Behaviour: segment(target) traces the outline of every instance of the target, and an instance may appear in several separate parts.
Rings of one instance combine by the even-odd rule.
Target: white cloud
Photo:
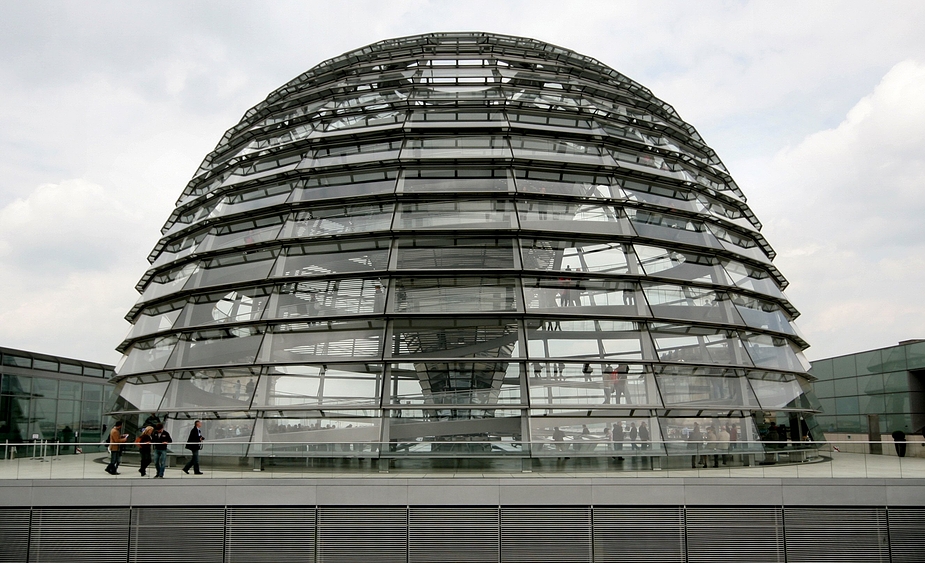
[[[118,356],[111,350],[129,328],[122,316],[137,296],[133,289],[144,263],[153,223],[144,218],[145,212],[122,199],[117,191],[82,180],[71,180],[60,183],[39,186],[28,197],[14,201],[0,209],[0,285],[3,289],[4,307],[0,308],[0,339],[5,345],[99,361],[114,361]]]
[[[901,340],[925,336],[925,281],[925,177],[925,62],[907,60],[893,66],[871,93],[856,103],[837,127],[812,134],[795,147],[784,150],[762,165],[750,169],[757,176],[743,186],[758,214],[766,223],[765,234],[773,245],[782,250],[776,263],[793,283],[788,293],[802,313],[801,325],[812,345],[809,356],[817,358],[894,344]]]

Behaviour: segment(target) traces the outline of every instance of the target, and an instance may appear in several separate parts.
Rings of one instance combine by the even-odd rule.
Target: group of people
[[[590,451],[596,447],[595,441],[614,451],[616,459],[620,460],[624,459],[619,454],[624,451],[624,445],[629,444],[631,451],[642,450],[648,450],[651,446],[650,440],[651,436],[646,422],[642,421],[637,428],[636,422],[631,422],[629,427],[625,428],[622,423],[614,423],[610,426],[605,424],[603,438],[592,435],[587,425],[582,425],[581,435],[572,438],[572,448],[576,451]],[[559,427],[555,427],[552,436],[557,451],[563,452],[568,450],[570,445],[566,440],[566,433]]]
[[[691,467],[708,467],[709,458],[712,454],[712,467],[717,468],[721,457],[723,465],[728,463],[730,443],[737,440],[737,432],[734,426],[717,425],[718,430],[712,425],[707,428],[706,433],[701,430],[699,423],[694,423],[694,427],[688,435],[688,449],[699,452],[692,456]],[[711,454],[705,452],[716,452]]]
[[[139,449],[141,458],[139,472],[142,477],[147,477],[147,470],[153,461],[155,468],[154,478],[164,478],[167,464],[167,457],[168,445],[174,441],[162,423],[157,423],[153,426],[146,426],[135,441]],[[110,455],[110,461],[105,470],[109,475],[120,475],[118,470],[121,463],[124,445],[129,440],[129,434],[122,434],[123,422],[118,420],[114,425],[109,434],[108,448]],[[196,475],[205,474],[200,470],[199,456],[204,438],[201,430],[202,422],[198,419],[190,431],[185,448],[191,451],[191,458],[181,471],[188,474],[191,467]]]

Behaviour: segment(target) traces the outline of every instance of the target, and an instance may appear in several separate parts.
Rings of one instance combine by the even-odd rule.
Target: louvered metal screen
[[[30,508],[0,508],[0,563],[20,563],[27,560],[30,528]]]
[[[407,559],[408,540],[407,507],[319,507],[318,512],[317,541],[317,562],[322,563],[353,563],[367,561],[381,563],[405,563]]]
[[[409,563],[495,563],[499,561],[500,553],[500,516],[498,507],[411,507],[409,517]]]
[[[129,563],[223,563],[225,520],[225,507],[141,507],[132,510],[132,524]]]
[[[226,512],[227,526],[225,550],[226,554],[225,563],[315,563],[315,507],[270,507],[248,506],[246,507],[228,507]]]
[[[86,562],[91,563],[116,562],[123,563],[128,548],[129,534],[129,516],[130,512],[128,508],[97,508],[87,509],[65,508],[38,508],[33,510],[29,543],[29,563],[61,562],[66,563]]]
[[[591,561],[591,507],[502,507],[501,512],[501,562],[506,563],[537,563],[541,562],[562,563],[572,562],[581,563]]]
[[[784,552],[784,536],[782,512],[780,508],[773,507],[750,508],[746,507],[687,507],[686,512],[688,563],[738,563],[745,561],[752,563],[781,563],[785,561]]]
[[[788,563],[872,563],[889,561],[889,556],[886,512],[884,508],[853,507],[849,508],[784,508],[784,518],[787,559]]]
[[[594,559],[595,563],[651,563],[655,561],[669,563],[684,563],[685,544],[684,539],[684,521],[683,512],[680,507],[602,507],[594,506],[593,511]]]
[[[891,559],[893,563],[921,563],[925,558],[925,542],[923,542],[923,533],[925,533],[925,508],[919,507],[905,507],[901,508],[888,508],[889,534],[889,539]]]

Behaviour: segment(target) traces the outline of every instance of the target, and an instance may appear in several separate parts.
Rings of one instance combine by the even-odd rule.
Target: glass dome
[[[806,343],[791,322],[798,313],[782,293],[787,282],[772,263],[774,254],[737,184],[697,132],[649,90],[593,59],[535,40],[482,33],[446,33],[386,40],[324,62],[273,92],[224,135],[184,189],[149,258],[151,266],[136,287],[142,295],[127,316],[133,327],[120,347],[118,416],[140,425],[158,418],[180,439],[199,418],[213,455],[266,456],[288,443],[290,455],[391,459],[458,457],[541,459],[560,456],[614,457],[623,433],[640,455],[689,455],[688,444],[695,427],[729,431],[732,441],[754,441],[769,423],[788,424],[795,440],[812,432],[813,400],[808,390]]]

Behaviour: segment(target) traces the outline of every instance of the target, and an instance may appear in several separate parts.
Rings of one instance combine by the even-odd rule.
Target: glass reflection
[[[252,364],[262,341],[264,328],[256,326],[233,326],[235,327],[207,329],[181,335],[178,345],[166,367],[197,366],[204,366],[222,364]]]
[[[247,409],[250,405],[258,377],[256,368],[239,368],[235,369],[185,371],[175,375],[171,381],[162,409],[212,408],[219,409]]]
[[[467,405],[482,412],[477,414],[491,416],[486,407],[494,405],[514,405],[522,403],[520,366],[515,363],[485,361],[481,362],[429,362],[392,364],[390,374],[390,402],[394,405]]]
[[[383,313],[385,309],[385,303],[388,280],[372,279],[341,279],[335,280],[306,281],[284,284],[280,286],[271,303],[269,318],[295,318],[328,317]]]
[[[216,324],[255,321],[260,319],[269,297],[269,287],[256,287],[192,296],[177,324],[178,328],[182,327],[201,326]]]
[[[394,205],[390,204],[355,205],[346,205],[334,207],[323,207],[299,212],[288,220],[280,235],[281,239],[297,238],[301,239],[324,236],[330,236],[354,233],[382,231],[388,231],[391,225]]]
[[[518,201],[517,206],[519,220],[523,229],[547,230],[574,232],[604,233],[616,235],[627,234],[631,232],[618,209],[610,205],[590,203],[569,203],[553,201]],[[555,225],[566,221],[569,225]]]
[[[402,278],[394,280],[394,290],[390,308],[392,312],[409,313],[515,311],[519,309],[516,297],[516,288],[514,279],[483,278],[454,278]]]
[[[317,361],[340,358],[380,358],[384,325],[382,321],[328,321],[323,323],[313,322],[288,323],[272,326],[264,339],[260,355],[260,361],[268,363],[302,363],[312,360]]]
[[[702,376],[666,368],[656,376],[660,392],[666,407],[709,408],[725,407],[730,408],[757,408],[759,404],[745,378],[734,375]]]
[[[477,192],[510,192],[514,189],[506,170],[477,169],[473,170],[465,169],[413,169],[406,171],[396,190],[400,193],[454,193]]]
[[[304,181],[303,186],[293,193],[290,201],[293,202],[348,198],[354,196],[364,196],[394,193],[397,172],[393,170],[387,171],[369,171],[322,176],[313,176]]]
[[[720,285],[731,285],[723,269],[719,264],[718,260],[712,257],[688,252],[684,252],[645,245],[635,244],[634,248],[647,275],[662,277],[684,281],[695,281]]]
[[[446,201],[406,202],[400,204],[395,224],[398,229],[471,229],[492,228],[513,228],[516,224],[513,202],[501,200],[448,200]]]
[[[291,246],[284,249],[284,254],[280,258],[274,273],[275,277],[313,276],[342,273],[354,273],[383,271],[387,269],[389,252],[389,240],[374,240],[352,241],[346,241],[321,244]]]
[[[616,243],[581,241],[563,241],[534,239],[523,241],[523,260],[525,269],[549,271],[566,271],[617,274],[635,274],[641,271],[630,246]]]
[[[651,357],[648,344],[644,344],[645,334],[638,323],[633,322],[602,319],[571,320],[550,318],[543,320],[526,320],[529,355],[535,358],[567,358],[571,357],[604,358],[616,360],[638,360]]]
[[[268,373],[262,376],[254,401],[255,405],[271,407],[317,406],[342,406],[346,405],[379,406],[378,396],[382,378],[382,364],[349,364],[347,365],[307,365],[273,366]]]
[[[585,279],[566,277],[554,278],[524,278],[524,295],[527,309],[547,312],[551,314],[562,313],[584,313],[596,315],[649,316],[648,310],[638,286],[634,283],[600,279]]]
[[[559,195],[576,197],[586,199],[624,199],[623,194],[618,186],[612,185],[612,179],[608,176],[585,174],[580,174],[572,172],[564,173],[557,173],[533,170],[515,169],[517,192],[544,195]]]
[[[518,339],[518,324],[516,320],[482,318],[477,319],[443,318],[433,319],[423,318],[397,319],[393,327],[393,343],[390,351],[393,357],[401,356],[416,357],[446,357],[469,358],[474,357],[503,358],[518,357],[521,352]]]
[[[662,405],[658,398],[658,393],[651,373],[643,365],[629,364],[615,361],[608,363],[594,362],[576,363],[546,360],[529,363],[529,384],[531,405],[535,407],[540,405],[571,406],[611,406],[632,405],[636,407],[660,408]]]
[[[467,269],[511,269],[515,267],[514,245],[511,239],[440,238],[438,238],[423,239],[398,239],[396,251],[396,269],[401,270],[419,270],[442,269],[452,270]]]
[[[660,284],[643,282],[642,286],[647,300],[653,314],[657,318],[702,321],[730,324],[741,324],[732,308],[732,303],[726,294],[712,290],[694,287],[669,284]]]
[[[671,324],[653,323],[649,329],[660,361],[673,362],[683,362],[751,366],[751,362],[740,339],[735,331],[704,327]]]

